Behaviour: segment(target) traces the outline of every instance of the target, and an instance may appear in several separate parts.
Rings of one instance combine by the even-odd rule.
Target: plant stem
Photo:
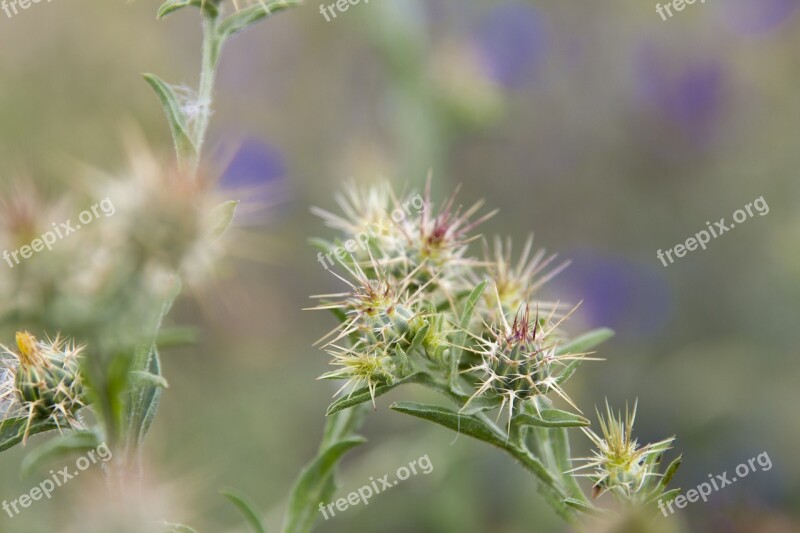
[[[203,12],[203,36],[201,74],[198,91],[198,115],[194,131],[194,142],[196,149],[194,168],[196,174],[201,159],[203,146],[208,128],[211,112],[211,106],[221,43],[217,34],[218,14]]]

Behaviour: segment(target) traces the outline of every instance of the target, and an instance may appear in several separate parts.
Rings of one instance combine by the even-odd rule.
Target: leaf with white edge
[[[427,334],[430,329],[430,325],[431,324],[427,323],[418,330],[414,337],[408,350],[407,349],[408,353],[412,353],[421,347]]]
[[[227,201],[215,207],[210,214],[211,222],[210,234],[213,239],[217,239],[221,237],[230,226],[235,216],[236,210],[239,203],[238,201]]]
[[[659,490],[665,490],[671,481],[682,462],[682,455],[672,461],[669,465],[660,481],[659,486]]]
[[[324,450],[303,470],[292,491],[283,530],[284,533],[306,533],[310,531],[319,514],[317,506],[319,502],[325,502],[330,500],[335,490],[334,472],[336,466],[343,455],[353,448],[367,441],[361,437],[353,437],[335,443]]]
[[[475,287],[467,298],[462,315],[459,322],[459,330],[454,339],[453,344],[450,348],[450,385],[452,392],[459,393],[458,387],[459,367],[464,346],[466,342],[468,328],[476,307],[487,285],[488,281],[483,281]]]
[[[25,436],[27,427],[27,431],[28,437],[40,433],[56,430],[59,426],[50,419],[43,421],[33,421],[29,427],[26,426],[28,422],[27,418],[10,418],[0,421],[0,452],[4,451],[22,442]],[[63,427],[67,427],[68,423],[65,421],[61,421]]]
[[[614,336],[614,332],[607,328],[599,328],[588,332],[565,344],[561,345],[556,348],[556,355],[562,355],[572,353],[583,353],[591,350]]]
[[[229,488],[219,491],[225,497],[238,509],[255,533],[265,533],[267,531],[259,512],[255,509],[255,505],[242,493],[234,489]]]
[[[186,117],[182,109],[177,96],[171,86],[153,74],[146,73],[142,76],[155,92],[161,104],[167,119],[172,135],[176,151],[180,160],[191,158],[196,155],[196,148],[188,132]]]
[[[246,8],[241,9],[228,17],[218,26],[218,38],[222,41],[256,23],[272,15],[276,14],[289,8],[297,6],[302,3],[298,0],[261,0],[258,3]]]
[[[133,384],[140,385],[145,384],[154,386],[160,388],[169,388],[167,380],[163,377],[146,371],[132,371],[130,379]]]
[[[481,421],[473,416],[460,414],[444,407],[408,402],[398,402],[390,406],[392,410],[434,422],[459,433],[467,435],[502,448],[506,447],[505,442],[501,439]]]
[[[71,455],[77,452],[85,452],[97,448],[101,443],[97,434],[90,431],[77,431],[66,435],[60,438],[52,439],[37,447],[26,456],[23,460],[20,467],[22,477],[26,477],[43,463],[53,459]]]
[[[468,400],[466,404],[458,412],[465,415],[470,415],[495,409],[501,407],[503,402],[503,397],[499,395],[484,395],[482,396],[474,397]]]
[[[166,0],[160,7],[158,11],[157,18],[161,18],[173,12],[181,9],[185,7],[194,6],[202,9],[209,15],[214,16],[218,16],[218,10],[213,1],[207,0]]]
[[[326,413],[329,416],[340,411],[362,403],[372,401],[373,394],[368,387],[363,387],[333,402],[329,407]],[[414,374],[403,379],[387,384],[377,386],[374,391],[374,398],[384,395],[400,385],[418,382],[420,378],[420,374]]]
[[[565,411],[554,409],[543,409],[537,414],[520,413],[512,418],[512,424],[516,424],[522,426],[528,426],[552,428],[579,427],[585,427],[590,425],[590,421],[582,416]]]
[[[590,516],[600,517],[611,516],[613,514],[606,510],[595,507],[580,500],[572,498],[566,498],[564,503],[573,508]]]
[[[666,504],[674,500],[682,491],[680,488],[676,488],[669,491],[664,492],[655,496],[651,499],[646,502],[649,506],[650,505],[654,504],[659,501],[664,503],[662,504]]]

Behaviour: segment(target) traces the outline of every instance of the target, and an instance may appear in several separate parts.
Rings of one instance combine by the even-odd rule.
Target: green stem
[[[219,14],[203,12],[203,36],[201,74],[198,91],[199,112],[194,130],[194,142],[196,149],[194,168],[195,174],[199,166],[202,154],[202,150],[207,132],[210,119],[216,73],[221,45],[217,32]]]

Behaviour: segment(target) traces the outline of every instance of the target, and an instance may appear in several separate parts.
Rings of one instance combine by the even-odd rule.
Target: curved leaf
[[[90,431],[79,431],[68,434],[64,437],[50,440],[39,446],[29,453],[23,460],[20,467],[22,477],[26,477],[44,462],[56,458],[73,454],[76,452],[85,452],[97,448],[101,443],[97,434]]]
[[[306,533],[310,531],[319,514],[315,502],[323,502],[331,498],[335,489],[334,470],[338,462],[345,453],[366,441],[363,437],[351,437],[331,445],[321,452],[303,471],[293,489],[291,494],[289,507],[283,529],[284,533]]]
[[[259,512],[255,510],[253,503],[242,493],[233,489],[223,489],[219,492],[228,499],[242,514],[248,523],[256,533],[266,533],[266,528],[262,520]]]
[[[585,427],[590,425],[590,421],[579,415],[557,409],[541,409],[538,415],[533,413],[521,413],[512,418],[512,423],[521,426],[528,426],[552,428],[581,427]]]
[[[261,0],[256,4],[240,10],[226,18],[218,27],[218,38],[222,41],[256,23],[272,15],[287,9],[301,4],[300,0]]]

